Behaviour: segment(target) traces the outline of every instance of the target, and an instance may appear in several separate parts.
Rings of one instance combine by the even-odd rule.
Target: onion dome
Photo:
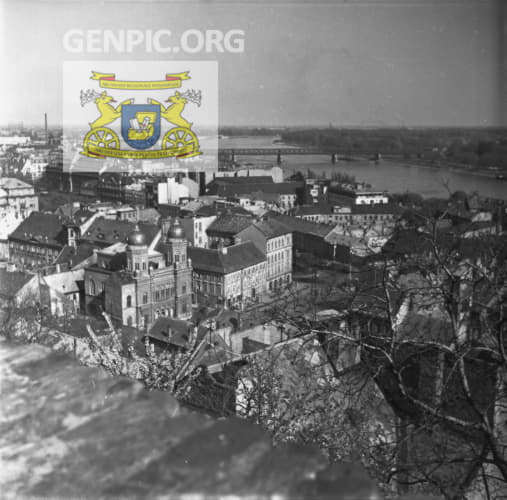
[[[128,245],[132,246],[136,246],[145,245],[146,243],[146,239],[145,234],[141,232],[138,224],[136,224],[134,231],[129,234],[127,240]]]
[[[175,218],[168,230],[167,237],[167,238],[176,239],[183,239],[185,238],[185,234],[180,222],[178,218]]]

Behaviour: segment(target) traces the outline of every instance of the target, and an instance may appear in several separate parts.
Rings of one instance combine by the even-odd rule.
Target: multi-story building
[[[9,257],[10,261],[23,268],[33,269],[52,264],[56,259],[63,248],[67,243],[67,232],[65,226],[65,220],[60,216],[53,214],[49,214],[38,212],[32,212],[11,234],[8,238],[9,244]]]
[[[218,248],[234,244],[235,238],[238,233],[250,225],[254,219],[251,214],[245,215],[237,215],[229,213],[225,213],[212,222],[208,227],[206,231],[210,248]]]
[[[268,290],[277,290],[291,283],[292,277],[293,251],[292,231],[286,226],[274,219],[265,218],[253,223],[238,233],[235,238],[236,242],[245,241],[252,241],[266,256],[267,263],[266,272],[266,277]]]
[[[295,217],[318,223],[337,225],[344,230],[352,226],[358,226],[363,228],[377,226],[381,225],[387,227],[391,226],[400,218],[401,212],[400,208],[396,205],[388,203],[383,203],[379,204],[358,204],[341,206],[319,205],[308,205],[297,207],[294,213]]]
[[[193,247],[209,248],[209,244],[207,230],[212,223],[217,219],[217,215],[200,216],[196,214],[192,216],[182,218],[181,222],[188,240]]]
[[[329,204],[338,206],[347,205],[360,205],[385,204],[389,203],[389,198],[387,192],[369,189],[365,187],[359,186],[352,188],[343,186],[339,184],[335,184],[331,183],[327,191],[327,199]]]
[[[33,186],[18,179],[5,177],[6,178],[0,178],[0,218],[1,218],[10,213],[14,213],[21,217],[26,217],[32,212],[38,210],[38,198],[35,194]]]
[[[192,313],[191,293],[192,265],[187,256],[187,241],[179,220],[175,219],[167,232],[154,246],[150,245],[146,232],[141,230],[138,225],[129,235],[126,244],[118,243],[99,252],[96,264],[85,269],[85,292],[88,308],[91,311],[101,307],[119,324],[143,328],[147,328],[159,317],[163,316],[184,319],[190,318]]]
[[[301,197],[304,189],[304,183],[299,181],[284,182],[274,183],[272,177],[260,176],[256,177],[229,177],[217,178],[208,185],[207,190],[208,194],[221,196],[230,199],[236,199],[250,194],[255,200],[256,193],[269,193],[277,196],[276,201],[279,211],[286,212],[295,207],[298,196]]]
[[[266,177],[270,176],[275,183],[283,182],[283,168],[276,166],[270,166],[272,167],[261,168],[257,167],[251,168],[238,168],[227,170],[220,170],[214,174],[214,178],[231,177]]]
[[[253,300],[266,290],[266,257],[252,242],[248,241],[219,249],[189,248],[189,255],[192,259],[194,303],[209,305],[223,304],[229,307],[243,303],[248,300]]]
[[[39,154],[32,154],[25,162],[21,171],[21,173],[25,176],[31,177],[33,179],[37,179],[41,177],[44,173],[48,165],[48,161],[47,157]]]

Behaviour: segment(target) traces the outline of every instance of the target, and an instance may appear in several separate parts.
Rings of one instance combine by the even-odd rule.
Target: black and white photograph
[[[0,0],[0,498],[8,500],[131,500],[507,500],[507,3],[503,0]]]

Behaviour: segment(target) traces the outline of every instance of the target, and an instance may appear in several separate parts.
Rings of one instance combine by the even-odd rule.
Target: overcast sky
[[[62,63],[66,60],[192,60],[218,60],[219,70],[219,119],[221,125],[275,125],[398,126],[499,125],[500,45],[497,1],[458,0],[452,1],[413,0],[326,2],[309,1],[232,3],[211,1],[188,3],[175,2],[106,0],[102,1],[4,0],[2,10],[2,36],[4,57],[1,84],[3,102],[0,111],[0,122],[43,123],[43,113],[47,110],[50,124],[62,123]],[[146,54],[144,48],[131,54],[72,54],[65,51],[61,40],[66,31],[73,29],[170,29],[175,35],[187,29],[241,29],[245,31],[245,51],[241,54]]]

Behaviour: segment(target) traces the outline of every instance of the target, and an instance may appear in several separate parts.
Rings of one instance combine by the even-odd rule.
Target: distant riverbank
[[[403,165],[411,167],[424,168],[435,170],[440,170],[445,169],[457,173],[467,175],[485,177],[492,179],[497,180],[497,175],[502,174],[507,176],[507,172],[501,171],[490,171],[483,169],[475,169],[465,166],[461,166],[454,164],[447,164],[444,162],[438,163],[419,161],[401,159],[394,157],[388,157],[386,160]]]
[[[495,178],[496,174],[501,172],[488,173],[483,171],[471,171],[466,168],[456,168],[456,165],[433,165],[424,160],[384,157],[377,163],[366,157],[339,155],[340,160],[335,164],[331,163],[330,155],[283,155],[283,149],[292,146],[280,143],[273,144],[274,136],[261,136],[245,137],[240,138],[232,137],[218,141],[221,148],[273,148],[273,156],[237,156],[236,161],[240,163],[263,166],[276,165],[276,149],[282,149],[282,167],[287,177],[298,171],[304,174],[309,170],[331,179],[333,173],[338,172],[353,176],[359,181],[365,182],[377,189],[386,190],[392,193],[403,193],[408,191],[418,193],[424,197],[448,197],[450,191],[478,192],[482,196],[507,200],[507,183]]]

